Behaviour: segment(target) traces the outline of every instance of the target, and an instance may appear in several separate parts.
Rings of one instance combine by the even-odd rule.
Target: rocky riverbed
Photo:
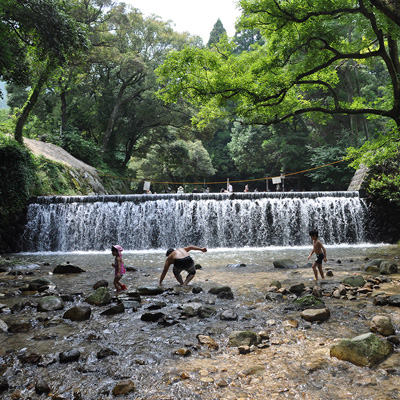
[[[115,397],[152,400],[183,399],[400,399],[399,316],[400,275],[395,270],[400,252],[396,245],[366,248],[328,249],[328,262],[323,266],[328,277],[319,283],[313,282],[313,272],[303,259],[309,249],[212,251],[193,255],[200,267],[191,287],[177,287],[170,271],[162,289],[156,286],[164,261],[162,252],[126,253],[124,258],[128,271],[123,279],[128,288],[126,292],[116,294],[112,287],[112,257],[108,254],[70,254],[14,255],[0,262],[4,271],[0,273],[0,394],[2,399],[111,399]],[[370,358],[363,366],[360,359],[345,360],[332,356],[332,350],[344,341],[365,334],[372,335],[390,347],[390,353],[378,360]],[[292,264],[285,268],[273,267],[279,259],[291,260]]]

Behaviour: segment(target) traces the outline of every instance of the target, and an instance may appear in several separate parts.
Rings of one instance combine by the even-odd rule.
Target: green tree
[[[208,41],[207,43],[207,47],[212,47],[212,45],[217,44],[220,40],[222,36],[226,35],[226,30],[223,25],[220,19],[218,18],[217,22],[215,23],[211,32],[210,31],[210,36]]]
[[[31,89],[27,100],[16,123],[15,134],[15,139],[22,143],[22,131],[29,115],[37,101],[40,93],[51,75],[58,68],[64,65],[68,57],[85,48],[87,44],[85,32],[80,24],[70,16],[65,2],[61,0],[23,0],[19,1],[7,0],[2,2],[0,9],[1,21],[0,36],[2,44],[1,53],[6,55],[0,63],[0,74],[6,81],[29,85]]]
[[[382,13],[368,0],[339,0],[328,2],[318,2],[299,0],[280,2],[273,0],[240,0],[243,13],[240,26],[245,29],[259,29],[266,42],[252,51],[235,55],[232,51],[232,44],[227,41],[217,52],[206,49],[187,48],[179,53],[171,53],[168,59],[158,70],[160,81],[164,86],[159,95],[166,101],[173,101],[182,96],[201,108],[197,122],[228,116],[239,117],[251,124],[277,124],[299,115],[312,115],[316,122],[325,116],[348,115],[367,115],[371,117],[384,117],[400,125],[400,66],[397,42],[400,32],[400,27]],[[366,68],[379,64],[383,65],[383,85],[375,90],[376,97],[372,101],[356,93],[352,97],[338,92],[339,72],[351,62]]]

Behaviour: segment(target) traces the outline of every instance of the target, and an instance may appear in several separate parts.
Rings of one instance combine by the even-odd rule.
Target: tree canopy
[[[232,51],[233,42],[225,39],[211,49],[187,48],[180,52],[172,52],[165,63],[158,68],[159,80],[163,87],[159,95],[169,103],[183,97],[200,108],[197,122],[201,124],[214,118],[228,117],[254,124],[276,124],[296,116],[313,114],[314,119],[337,115],[367,115],[371,117],[386,117],[400,126],[400,67],[397,41],[400,34],[400,27],[368,0],[340,0],[325,2],[294,0],[284,2],[276,0],[240,0],[243,14],[238,27],[249,29],[258,29],[265,40],[265,44],[255,44],[252,52],[243,52],[238,55]],[[351,95],[337,91],[341,76],[348,67],[372,74],[380,73],[385,82],[371,97],[361,89]]]

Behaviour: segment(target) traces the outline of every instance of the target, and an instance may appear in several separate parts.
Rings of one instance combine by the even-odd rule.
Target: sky
[[[173,22],[172,26],[176,32],[182,32],[187,31],[191,34],[200,36],[203,40],[204,44],[208,42],[211,30],[219,18],[227,32],[228,36],[234,36],[235,30],[234,26],[236,20],[240,13],[236,6],[236,0],[138,0],[122,0],[127,4],[139,9],[146,17],[152,14],[159,16],[163,21],[172,20]]]

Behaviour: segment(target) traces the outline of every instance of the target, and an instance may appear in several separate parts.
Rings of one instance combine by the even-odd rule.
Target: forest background
[[[31,154],[23,145],[23,137],[34,138],[60,146],[77,158],[93,166],[112,181],[111,190],[123,193],[143,193],[143,181],[152,181],[151,190],[158,193],[176,190],[181,184],[188,193],[196,187],[200,192],[209,186],[212,192],[219,192],[229,178],[236,191],[243,191],[246,184],[252,190],[267,191],[266,177],[285,175],[285,190],[346,190],[355,170],[362,164],[370,169],[364,188],[369,195],[400,205],[399,146],[400,103],[400,62],[398,50],[400,35],[400,4],[391,0],[336,0],[325,2],[298,0],[239,0],[242,13],[234,37],[228,37],[220,20],[216,21],[208,42],[204,44],[200,37],[173,31],[172,23],[153,16],[145,17],[139,10],[116,0],[3,0],[0,5],[0,80],[7,84],[0,87],[3,95],[0,112],[0,214],[4,226],[9,225],[13,216],[24,208],[29,198],[36,195],[75,194],[60,176],[62,166]],[[267,190],[283,190],[270,182]]]

